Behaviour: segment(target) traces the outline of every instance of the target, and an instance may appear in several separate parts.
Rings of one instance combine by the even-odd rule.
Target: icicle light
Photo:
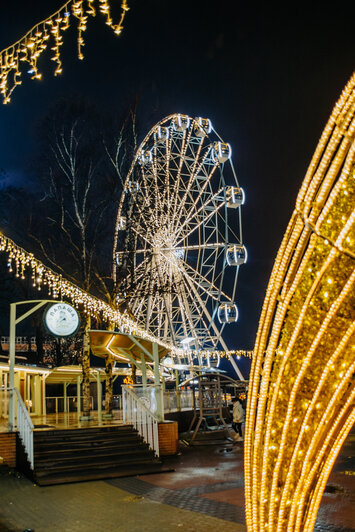
[[[206,360],[216,360],[221,357],[228,358],[232,356],[252,358],[252,351],[241,350],[221,351],[202,351],[184,350],[163,342],[142,328],[131,318],[127,312],[122,313],[107,303],[93,296],[69,281],[46,266],[33,255],[17,245],[11,239],[0,233],[0,252],[6,253],[8,271],[24,281],[27,275],[31,275],[32,285],[40,291],[44,288],[49,296],[61,300],[68,300],[80,311],[92,317],[113,325],[123,333],[133,334],[145,339],[156,342],[170,350],[177,358],[177,362],[187,359],[190,364],[197,355]]]
[[[10,103],[11,95],[16,86],[21,84],[22,64],[27,65],[27,73],[34,79],[40,80],[42,76],[38,68],[38,60],[44,51],[49,48],[52,61],[55,65],[54,76],[62,74],[61,48],[63,41],[63,34],[69,27],[72,20],[76,21],[78,33],[77,42],[79,60],[84,58],[83,51],[84,41],[83,34],[87,28],[88,16],[96,16],[98,10],[105,18],[106,24],[118,35],[122,32],[124,17],[129,8],[126,0],[121,1],[121,13],[119,23],[114,23],[111,16],[110,0],[71,0],[64,4],[61,8],[46,19],[37,24],[31,29],[18,41],[0,52],[0,91],[2,95],[4,104]]]

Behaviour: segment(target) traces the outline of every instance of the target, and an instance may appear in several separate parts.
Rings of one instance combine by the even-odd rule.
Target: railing
[[[157,456],[159,456],[159,450],[158,427],[159,420],[149,409],[144,402],[144,398],[137,395],[133,389],[127,386],[122,386],[123,408],[123,419],[125,423],[131,423],[142,437],[148,443],[150,448],[154,451]]]
[[[164,405],[164,412],[166,413],[180,411],[186,409],[193,409],[193,396],[191,390],[183,390],[178,392],[175,390],[166,390],[163,395]]]
[[[123,409],[123,404],[122,395],[113,395],[113,410],[116,411],[122,411]]]
[[[16,427],[28,458],[31,469],[35,468],[34,467],[33,438],[33,429],[34,427],[32,421],[25,405],[19,392],[17,388],[8,388],[4,390],[9,391],[9,395],[13,394],[17,397],[16,420]],[[15,411],[11,414],[13,415],[12,424],[13,428],[15,425]]]
[[[77,395],[73,396],[66,396],[66,398],[63,396],[56,396],[46,397],[46,413],[49,414],[56,413],[54,414],[65,412],[73,412],[77,410]],[[94,409],[94,400],[92,396],[90,398],[90,409]],[[83,396],[81,396],[81,404],[83,404]]]

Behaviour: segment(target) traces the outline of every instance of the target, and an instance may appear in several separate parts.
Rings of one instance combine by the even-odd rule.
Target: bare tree
[[[116,300],[112,278],[112,252],[115,217],[123,176],[129,164],[135,145],[135,112],[130,110],[123,118],[107,120],[91,105],[76,99],[60,101],[52,108],[38,128],[40,146],[39,153],[32,166],[33,172],[38,180],[36,196],[32,194],[28,214],[26,245],[49,266],[82,288],[114,305]],[[90,315],[83,314],[83,341],[82,356],[83,378],[83,416],[90,416],[90,385],[89,380],[90,358],[89,332],[91,325]],[[110,378],[111,386],[106,402],[112,411],[112,378]]]

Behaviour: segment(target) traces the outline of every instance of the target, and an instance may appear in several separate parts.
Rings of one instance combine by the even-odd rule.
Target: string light
[[[0,52],[0,92],[3,98],[3,104],[11,102],[11,95],[15,88],[22,83],[21,78],[22,74],[21,63],[28,63],[27,73],[31,75],[31,79],[41,79],[42,75],[38,69],[38,59],[49,46],[52,54],[51,60],[55,63],[54,75],[56,76],[62,73],[61,48],[63,41],[63,33],[69,28],[71,19],[77,20],[78,37],[77,42],[79,60],[84,58],[83,51],[84,41],[83,34],[86,29],[89,16],[96,16],[96,10],[94,6],[94,0],[69,0],[60,9],[47,18],[37,24],[32,28],[18,41]],[[110,0],[98,0],[98,11],[105,16],[106,24],[113,30],[116,35],[120,35],[123,29],[123,23],[125,15],[128,10],[127,0],[121,0],[121,15],[118,23],[114,23],[111,16]]]
[[[186,356],[190,359],[200,356],[204,358],[211,357],[209,358],[216,359],[217,357],[230,359],[232,356],[248,358],[251,359],[253,355],[253,350],[230,350],[226,351],[218,350],[198,350],[200,351],[178,349],[177,351],[182,355],[180,356],[186,357]]]
[[[259,323],[249,383],[245,444],[246,509],[248,532],[258,532],[267,529],[276,532],[312,532],[324,488],[337,455],[355,420],[354,396],[355,388],[352,378],[355,368],[355,264],[355,73],[345,88],[331,115],[322,135],[298,195],[296,205],[277,256],[270,279]]]
[[[47,290],[48,295],[54,298],[70,300],[74,306],[85,314],[113,325],[123,333],[134,334],[140,337],[160,344],[172,352],[177,358],[179,363],[187,358],[190,364],[197,355],[206,360],[224,358],[228,359],[232,356],[245,357],[251,359],[253,352],[245,350],[217,351],[204,351],[184,350],[163,342],[142,328],[129,316],[128,312],[121,312],[100,299],[95,297],[64,278],[46,266],[33,255],[17,245],[11,239],[0,233],[0,252],[7,253],[7,266],[10,273],[23,280],[27,271],[30,272],[33,287],[41,290],[44,286]]]
[[[65,299],[71,301],[73,305],[85,314],[108,323],[112,323],[116,327],[123,333],[136,334],[142,338],[148,339],[152,341],[157,341],[154,337],[138,327],[136,322],[130,318],[127,312],[122,313],[107,303],[93,296],[69,281],[46,266],[33,255],[17,245],[9,238],[0,233],[0,251],[7,254],[7,265],[9,272],[13,272],[17,278],[25,279],[25,275],[29,270],[31,277],[33,286],[40,290],[43,286],[47,289],[48,295],[56,299]],[[158,341],[162,345],[168,348],[171,347]]]

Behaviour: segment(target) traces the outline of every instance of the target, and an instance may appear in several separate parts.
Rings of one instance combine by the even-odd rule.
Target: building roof
[[[121,362],[129,362],[133,359],[140,361],[142,352],[144,354],[146,359],[153,361],[153,344],[155,345],[157,350],[159,359],[161,359],[167,355],[170,351],[169,349],[158,344],[131,334],[127,334],[111,331],[91,330],[90,335],[91,349],[94,355],[105,358],[110,354],[117,360]]]

